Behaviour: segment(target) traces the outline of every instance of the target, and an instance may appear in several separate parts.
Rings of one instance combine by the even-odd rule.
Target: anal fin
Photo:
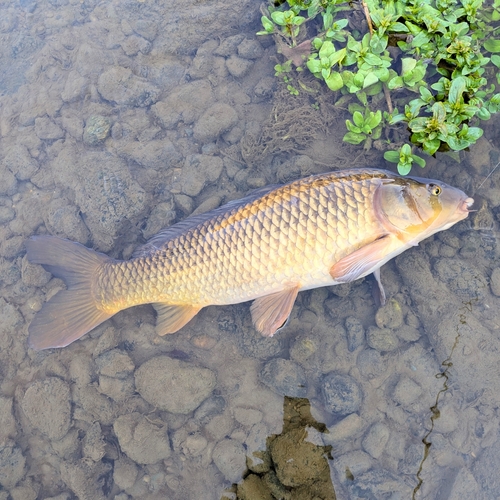
[[[274,335],[278,329],[284,325],[290,314],[297,296],[300,287],[296,285],[297,286],[289,287],[282,291],[258,298],[252,304],[251,309],[252,319],[255,327],[262,335],[270,337]]]
[[[174,333],[184,326],[200,311],[201,307],[186,305],[175,305],[160,303],[154,303],[153,305],[157,312],[157,318],[156,331],[161,336],[168,334]]]

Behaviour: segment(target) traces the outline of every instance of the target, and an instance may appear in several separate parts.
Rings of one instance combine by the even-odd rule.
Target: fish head
[[[382,182],[375,195],[375,208],[377,215],[387,231],[397,234],[398,238],[408,244],[415,245],[420,241],[437,232],[445,230],[467,217],[474,200],[466,195],[463,191],[440,181],[415,177],[395,177]]]

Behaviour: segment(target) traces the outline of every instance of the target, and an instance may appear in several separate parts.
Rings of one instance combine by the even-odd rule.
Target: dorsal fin
[[[282,186],[280,183],[255,190],[243,198],[234,200],[223,205],[208,212],[191,216],[162,230],[150,239],[143,245],[138,247],[133,253],[131,258],[137,258],[147,256],[161,248],[168,242],[209,220],[223,214],[228,214],[237,210],[241,207],[253,202],[259,198]]]

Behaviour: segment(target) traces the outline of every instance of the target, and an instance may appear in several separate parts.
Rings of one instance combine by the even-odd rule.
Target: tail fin
[[[64,281],[68,288],[60,291],[52,298],[42,308],[35,316],[29,327],[29,344],[31,348],[38,350],[66,346],[79,338],[109,318],[113,315],[99,310],[90,290],[97,270],[105,261],[112,261],[109,257],[89,249],[80,244],[52,236],[35,236],[26,242],[28,260],[33,263],[42,264],[45,269]]]

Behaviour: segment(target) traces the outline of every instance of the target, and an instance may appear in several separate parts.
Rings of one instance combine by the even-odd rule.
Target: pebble
[[[399,341],[397,337],[393,331],[387,328],[380,328],[372,326],[368,328],[366,336],[368,345],[372,348],[380,352],[386,352],[393,351],[399,347]]]
[[[328,428],[328,433],[324,433],[323,439],[326,443],[331,444],[352,438],[362,431],[365,425],[365,420],[356,413],[352,413],[334,425]]]
[[[292,361],[280,358],[276,358],[266,363],[259,375],[259,380],[264,384],[280,395],[292,397],[305,397],[307,392],[307,380],[303,368],[299,365]]]
[[[25,472],[25,464],[26,460],[20,447],[16,445],[0,445],[0,485],[7,489],[15,486],[22,478]]]
[[[194,126],[193,130],[195,139],[200,142],[206,143],[215,141],[220,135],[233,127],[238,121],[238,116],[235,110],[229,105],[225,103],[216,103],[207,109],[201,116]]]
[[[366,472],[359,476],[355,474],[355,480],[349,486],[350,491],[354,494],[358,491],[362,491],[365,498],[371,498],[375,499],[384,498],[388,498],[387,492],[396,492],[389,497],[395,500],[404,500],[412,498],[412,492],[413,488],[409,486],[401,479],[390,471],[382,469],[374,469]]]
[[[95,146],[101,144],[108,136],[110,131],[111,125],[110,121],[107,117],[96,115],[92,115],[94,116],[90,116],[86,122],[85,127],[83,133],[83,142],[91,146]]]
[[[39,117],[35,119],[35,132],[38,138],[44,140],[54,140],[64,138],[65,134],[62,128],[61,128],[47,116],[43,117]]]
[[[223,162],[221,158],[217,156],[211,156],[207,155],[195,154],[187,157],[182,168],[182,174],[175,177],[172,186],[172,193],[181,193],[193,197],[199,195],[202,190],[210,183],[214,182],[218,179],[222,172],[223,166]]]
[[[3,161],[5,166],[15,175],[18,180],[24,181],[28,180],[36,173],[39,168],[38,162],[33,158],[31,156],[26,146],[22,145],[16,145],[7,151]]]
[[[225,62],[227,70],[230,74],[236,78],[241,78],[248,74],[250,70],[254,63],[249,60],[235,55],[231,55]]]
[[[500,268],[498,268],[500,267],[494,268],[490,278],[490,284],[491,290],[494,295],[498,297],[500,297]]]
[[[253,408],[236,407],[233,412],[235,420],[241,424],[249,427],[261,421],[263,416],[261,411]]]
[[[155,103],[158,99],[160,95],[160,89],[143,78],[134,75],[130,69],[118,66],[114,66],[104,72],[98,77],[97,88],[102,97],[108,101],[112,101],[120,105],[125,105],[133,107],[146,107]]]
[[[385,306],[380,307],[377,312],[375,318],[376,325],[381,329],[387,328],[392,329],[396,329],[400,327],[403,323],[403,313],[400,304],[394,299],[392,299],[387,302]]]
[[[0,396],[0,443],[4,443],[8,440],[6,439],[15,437],[17,432],[16,427],[16,423],[13,414],[12,410],[13,404],[13,400],[14,399]]]
[[[347,334],[347,341],[349,353],[354,351],[365,343],[365,331],[361,322],[356,318],[351,316],[346,318],[345,322],[345,326]]]
[[[369,380],[378,377],[384,373],[385,369],[385,364],[384,359],[381,354],[377,350],[371,349],[365,349],[359,353],[356,361],[356,365],[361,375]]]
[[[404,376],[400,378],[400,379],[394,389],[393,394],[393,400],[404,407],[412,404],[419,398],[422,393],[422,388],[415,382],[411,379]]]
[[[261,45],[257,40],[253,39],[244,39],[238,46],[237,51],[238,49],[238,55],[246,59],[260,59],[263,55],[264,51]]]
[[[240,443],[232,439],[225,439],[216,444],[213,452],[212,457],[215,464],[226,480],[232,483],[239,482],[247,469],[246,464],[246,454],[244,446]]]
[[[122,379],[127,378],[133,371],[135,367],[132,360],[128,354],[120,349],[112,349],[114,350],[107,351],[99,355],[95,360],[99,373],[104,376]]]
[[[213,54],[218,56],[227,57],[236,52],[238,46],[244,38],[244,34],[238,34],[226,38],[222,40],[218,48],[214,50]]]
[[[483,299],[487,288],[487,282],[481,271],[471,264],[456,259],[446,258],[440,258],[434,263],[434,268],[439,278],[446,283],[451,290],[462,298],[479,300]]]
[[[132,412],[134,413],[122,415],[115,420],[113,428],[118,440],[121,449],[130,458],[136,462],[142,464],[153,464],[170,457],[171,451],[166,424],[162,423],[153,423],[144,416],[137,412]]]
[[[333,465],[337,472],[339,479],[344,483],[352,480],[352,475],[355,478],[369,470],[372,466],[373,460],[368,454],[360,450],[349,452],[334,458]]]
[[[44,380],[36,381],[29,386],[25,393],[21,403],[22,410],[34,428],[38,429],[50,439],[57,440],[62,439],[67,433],[72,423],[71,414],[71,393],[68,384],[56,377],[49,377]]]
[[[335,372],[331,372],[323,377],[321,384],[323,398],[326,409],[334,414],[345,415],[358,411],[361,405],[363,396],[361,389],[357,381],[352,376],[341,374]]]
[[[377,459],[381,456],[388,441],[390,436],[390,431],[388,427],[382,422],[377,422],[373,424],[367,433],[364,437],[362,441],[362,446],[365,451],[374,458]]]
[[[124,490],[131,488],[134,484],[138,473],[138,468],[136,464],[126,456],[122,455],[119,459],[114,462],[113,475],[113,479],[116,485],[120,488]]]
[[[143,363],[135,372],[135,381],[137,390],[144,399],[157,408],[174,413],[187,414],[196,409],[211,393],[216,383],[216,376],[214,372],[208,369],[196,366],[190,363],[165,356],[158,356]]]

